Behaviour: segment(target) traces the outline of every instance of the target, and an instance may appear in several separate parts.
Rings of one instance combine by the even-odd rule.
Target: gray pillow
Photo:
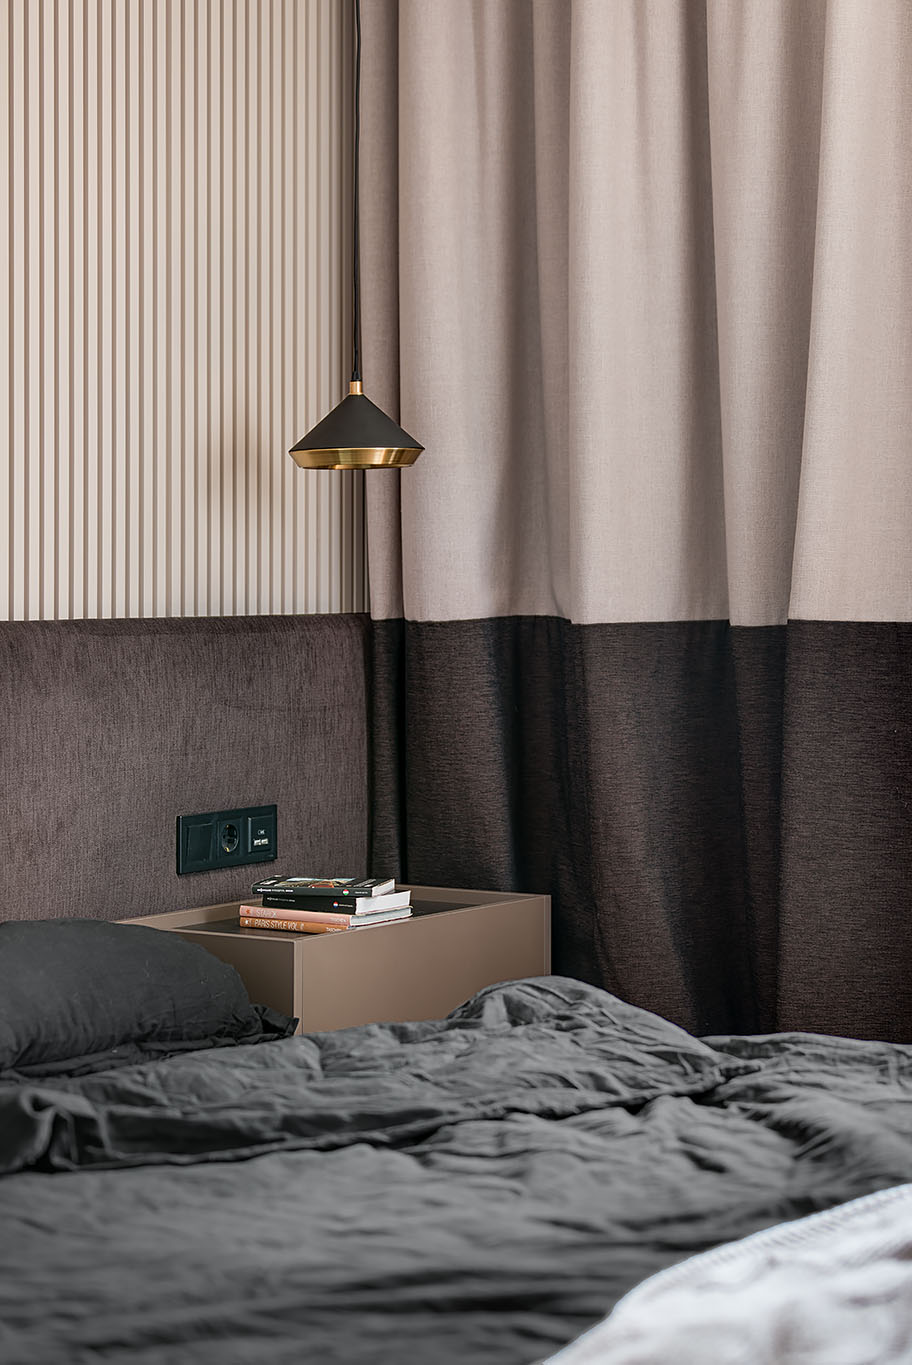
[[[202,948],[164,930],[86,919],[58,919],[0,923],[0,1076],[73,1073],[196,1048],[282,1037],[293,1031],[295,1021],[251,1003],[237,971]]]

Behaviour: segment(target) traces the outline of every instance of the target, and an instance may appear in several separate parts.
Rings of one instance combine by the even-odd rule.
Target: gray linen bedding
[[[812,1036],[697,1041],[670,1024],[583,983],[553,977],[489,987],[443,1021],[375,1026],[185,1056],[82,1078],[5,1087],[0,1097],[0,1362],[115,1362],[148,1365],[267,1365],[295,1361],[360,1365],[526,1365],[547,1356],[602,1317],[623,1294],[657,1270],[724,1241],[912,1178],[912,1048]]]

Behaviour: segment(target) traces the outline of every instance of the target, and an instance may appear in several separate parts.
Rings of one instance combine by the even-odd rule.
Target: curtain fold
[[[912,721],[912,157],[912,7],[900,0],[442,0],[364,0],[365,108],[363,255],[366,389],[428,447],[414,469],[367,480],[368,540],[374,632],[374,862],[418,881],[551,891],[555,910],[555,965],[701,1030],[795,1028],[912,1038],[912,994],[905,984],[912,905]]]

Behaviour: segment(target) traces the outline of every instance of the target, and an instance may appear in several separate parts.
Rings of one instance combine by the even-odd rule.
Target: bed
[[[250,1005],[232,969],[176,936],[132,926],[65,920],[0,926],[0,1356],[5,1365],[68,1362],[229,1365],[313,1362],[517,1365],[561,1357],[625,1295],[648,1277],[722,1243],[912,1180],[912,1050],[903,1046],[805,1035],[697,1040],[666,1021],[579,981],[549,976],[488,987],[442,1020],[369,1025],[325,1034],[290,1036],[291,1021]]]

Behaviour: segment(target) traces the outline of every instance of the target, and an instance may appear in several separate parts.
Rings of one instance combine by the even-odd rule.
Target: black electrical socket
[[[184,874],[274,860],[277,856],[277,806],[273,804],[177,817],[177,873]]]

